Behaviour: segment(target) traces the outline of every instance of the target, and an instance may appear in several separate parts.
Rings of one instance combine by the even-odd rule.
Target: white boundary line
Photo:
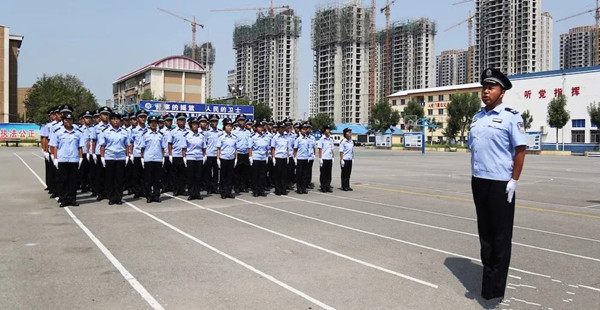
[[[165,221],[141,209],[129,202],[125,201],[126,204],[133,209],[149,217],[163,225],[188,238],[206,248],[234,262],[266,279],[301,297],[315,304],[324,309],[336,309],[314,298],[291,286],[264,272],[220,250],[193,236]]]
[[[447,228],[436,226],[415,222],[405,220],[372,213],[348,208],[336,206],[315,201],[307,200],[288,196],[284,196],[285,198],[298,201],[324,206],[329,208],[338,209],[346,211],[390,220],[424,227],[439,230],[476,237],[478,238],[477,234],[470,233]],[[597,262],[600,262],[600,259],[592,257],[586,256],[540,247],[535,246],[517,242],[512,242],[512,244],[532,249],[554,253]]]
[[[162,306],[144,287],[120,262],[103,244],[78,218],[74,215],[68,207],[63,208],[72,219],[85,233],[104,255],[130,284],[154,310],[165,310]],[[44,187],[47,186],[37,173],[17,154],[12,153],[22,161],[24,165],[28,168]]]
[[[453,218],[461,219],[471,221],[477,221],[473,218],[459,216],[443,213],[413,208],[383,203],[367,200],[355,198],[346,197],[330,194],[318,193],[316,194],[342,199],[351,200],[377,205],[385,206],[400,209],[408,210],[417,212],[431,214]],[[515,225],[514,228],[531,231],[565,237],[600,243],[600,239],[595,239],[566,234],[559,233],[542,230],[520,226]]]
[[[392,270],[355,258],[305,241],[267,228],[235,217],[197,204],[168,194],[165,195],[189,204],[194,206],[197,208],[221,215],[237,221],[270,233],[284,238],[304,245],[333,255],[362,265],[368,267],[393,275],[433,288],[437,289],[438,285],[427,282]],[[239,199],[237,200],[244,201]]]

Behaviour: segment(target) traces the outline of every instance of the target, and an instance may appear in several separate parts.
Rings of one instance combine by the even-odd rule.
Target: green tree
[[[440,123],[436,121],[435,117],[429,120],[429,124],[428,129],[430,133],[430,144],[433,145],[433,135],[435,131],[440,125]]]
[[[460,130],[459,125],[457,121],[453,121],[449,119],[443,131],[443,135],[446,139],[447,143],[450,144],[454,139],[455,141],[456,136]]]
[[[587,109],[590,116],[591,122],[597,126],[600,127],[600,104],[597,105],[594,101],[594,103],[590,103],[589,107]]]
[[[153,93],[149,90],[145,90],[143,94],[140,96],[141,100],[162,101],[166,101],[166,98],[163,96],[159,97],[155,97]]]
[[[461,145],[464,145],[465,139],[465,133],[472,120],[473,117],[481,107],[481,101],[478,95],[470,93],[463,93],[461,94],[454,94],[451,98],[451,102],[447,105],[448,119],[448,127],[447,125],[448,134],[454,133],[456,135],[460,133],[460,137]]]
[[[263,103],[253,103],[250,105],[254,107],[254,119],[260,121],[265,120],[269,120],[272,116],[272,111],[270,107],[267,104]]]
[[[567,102],[566,95],[560,95],[557,97],[552,99],[548,106],[548,110],[547,121],[550,126],[556,128],[556,150],[558,150],[558,130],[563,128],[567,123],[570,118],[570,113],[565,109]]]
[[[314,129],[314,130],[322,132],[325,125],[330,125],[332,129],[336,129],[335,125],[333,121],[329,115],[325,113],[320,113],[308,119],[308,120]]]
[[[521,115],[524,121],[524,126],[525,130],[526,130],[530,129],[533,121],[533,117],[530,112],[529,110],[525,110]]]
[[[385,100],[381,100],[373,106],[368,120],[370,131],[375,132],[380,132],[382,133],[386,131],[391,127],[396,126],[400,120],[400,113],[396,110],[392,109],[391,105]]]
[[[25,102],[25,107],[27,111],[27,116],[26,121],[41,124],[47,122],[47,116],[46,112],[50,107],[67,104],[73,107],[74,113],[78,114],[86,110],[95,110],[98,106],[96,98],[89,89],[85,88],[83,82],[73,75],[66,74],[48,75],[45,74],[36,81],[29,93],[29,95]]]
[[[418,120],[424,117],[424,109],[415,99],[411,99],[407,104],[402,113],[403,117],[412,116],[416,116],[416,120]],[[408,130],[411,131],[411,129],[412,125],[408,124]],[[405,124],[408,120],[405,118],[405,120],[404,118]]]

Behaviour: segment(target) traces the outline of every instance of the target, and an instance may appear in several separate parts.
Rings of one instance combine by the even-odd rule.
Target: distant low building
[[[193,59],[183,56],[170,56],[154,62],[136,70],[117,79],[113,84],[113,91],[115,107],[119,108],[127,105],[136,103],[140,101],[142,94],[149,92],[156,99],[163,98],[167,101],[180,102],[178,101],[195,102],[201,103],[206,101],[205,84],[205,76],[206,72],[203,66]]]

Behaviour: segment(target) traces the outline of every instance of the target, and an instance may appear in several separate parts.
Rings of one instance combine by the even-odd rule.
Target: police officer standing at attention
[[[223,131],[217,128],[219,119],[218,115],[212,114],[210,117],[210,128],[205,133],[207,153],[207,158],[203,167],[203,178],[205,182],[204,188],[207,190],[207,194],[218,193],[219,168],[217,163],[218,141]]]
[[[49,130],[49,135],[48,139],[49,145],[48,149],[50,156],[50,160],[53,161],[54,152],[53,148],[50,144],[54,138],[54,133],[60,129],[63,126],[62,121],[62,114],[61,112],[62,106],[58,106],[54,111],[55,119],[54,123],[50,125]],[[50,165],[50,177],[49,190],[50,198],[55,198],[59,196],[56,190],[57,173],[55,165]]]
[[[172,164],[171,169],[171,179],[173,183],[173,195],[175,196],[187,194],[185,188],[186,183],[185,181],[186,173],[185,169],[187,166],[186,152],[187,144],[186,136],[189,134],[189,130],[185,126],[187,115],[181,112],[177,114],[176,118],[177,120],[177,128],[172,130],[169,139],[169,160]]]
[[[306,187],[309,189],[314,189],[314,184],[312,181],[312,174],[313,168],[316,152],[315,148],[316,144],[316,140],[315,138],[312,134],[312,125],[307,120],[306,125],[306,135],[309,140],[310,140],[309,147],[310,156],[308,162],[306,177],[307,178],[306,183]]]
[[[512,85],[510,81],[503,73],[496,69],[485,69],[480,79],[482,86],[481,98],[485,105],[473,118],[470,128],[469,135],[470,139],[472,178],[471,182],[474,202],[476,207],[478,229],[481,248],[481,258],[483,266],[482,290],[481,296],[487,300],[503,297],[505,290],[511,254],[511,244],[515,205],[515,190],[524,164],[526,141],[523,119],[519,113],[503,104],[503,100],[506,90],[511,89]]]
[[[173,182],[171,179],[170,171],[171,169],[171,163],[169,159],[169,154],[168,145],[171,133],[173,128],[172,127],[173,115],[169,113],[164,116],[164,127],[161,131],[163,134],[163,147],[164,159],[162,168],[163,170],[162,176],[162,180],[161,180],[163,192],[173,191]]]
[[[51,180],[51,174],[50,169],[53,164],[49,152],[49,144],[48,146],[49,140],[50,130],[51,126],[55,123],[55,111],[56,107],[50,107],[47,112],[48,120],[45,124],[41,126],[40,131],[41,143],[42,151],[45,161],[45,180],[47,185],[48,186],[44,189],[51,192],[52,185],[50,184]]]
[[[230,119],[226,118],[223,122],[224,133],[219,138],[217,145],[217,163],[220,169],[220,181],[219,186],[221,197],[222,199],[229,198],[235,198],[232,192],[233,186],[233,180],[234,168],[237,162],[237,143],[238,139],[232,132],[232,127],[233,123]]]
[[[344,138],[340,143],[339,148],[340,154],[341,176],[341,189],[344,191],[350,191],[354,190],[350,187],[350,179],[352,168],[354,153],[353,154],[354,144],[352,138],[352,132],[350,128],[345,128],[343,131]]]
[[[200,193],[200,191],[202,184],[202,173],[203,163],[206,157],[206,151],[205,136],[199,129],[199,118],[192,117],[188,120],[190,131],[186,137],[187,144],[186,148],[187,168],[186,166],[187,178],[188,200],[203,199]]]
[[[158,130],[158,116],[150,116],[148,119],[149,130],[142,136],[141,155],[141,163],[143,168],[145,181],[144,184],[145,186],[144,191],[146,198],[146,202],[150,203],[154,201],[160,203],[162,164],[164,162],[163,133]]]
[[[144,142],[143,137],[148,130],[146,127],[147,113],[144,109],[137,111],[137,127],[132,128],[130,135],[130,144],[129,160],[133,165],[131,184],[133,190],[134,198],[145,196],[145,191],[146,187],[144,177],[144,168],[141,159],[141,149]]]
[[[296,167],[296,193],[301,194],[306,194],[308,193],[306,189],[307,181],[307,173],[308,161],[310,157],[310,140],[306,135],[306,131],[307,127],[304,123],[301,127],[299,135],[294,142],[293,160]]]
[[[90,127],[92,115],[90,111],[86,111],[80,114],[81,126],[80,124],[79,128],[82,132],[82,137],[85,141],[85,146],[82,147],[83,155],[83,162],[79,170],[78,176],[79,178],[79,183],[81,188],[81,192],[84,193],[88,192],[90,189],[90,169],[91,155],[90,148],[91,150],[90,141],[90,133],[91,127]]]
[[[280,122],[273,126],[279,131],[271,140],[271,152],[273,160],[274,171],[275,193],[277,195],[287,195],[287,178],[289,154],[289,149],[291,142],[285,132],[286,126],[284,122]]]
[[[92,158],[94,162],[93,177],[92,175],[93,183],[93,188],[92,197],[97,196],[97,201],[105,200],[107,194],[105,188],[105,168],[100,160],[101,148],[99,141],[104,130],[109,127],[109,118],[112,112],[111,109],[105,106],[99,109],[100,118],[98,123],[90,132],[90,138],[92,145]]]
[[[243,114],[239,114],[236,118],[236,123],[237,127],[231,132],[236,136],[238,140],[236,144],[237,150],[237,162],[235,167],[234,190],[236,194],[243,192],[248,192],[248,183],[250,179],[250,166],[248,150],[249,149],[248,142],[252,133],[246,128],[246,116]]]
[[[331,126],[327,125],[323,128],[323,134],[319,140],[317,144],[319,150],[320,182],[320,192],[332,192],[331,182],[332,176],[332,167],[334,159],[334,144],[333,140],[330,135]]]
[[[83,154],[82,149],[85,145],[86,141],[83,137],[83,131],[74,128],[73,123],[74,119],[72,114],[68,112],[64,115],[63,120],[64,126],[59,128],[50,143],[53,148],[53,153],[54,157],[53,162],[57,170],[57,192],[59,196],[60,207],[73,206],[80,206],[76,201],[76,195],[78,183],[78,168],[80,168],[83,161]]]
[[[124,172],[129,152],[130,139],[126,130],[121,127],[121,114],[113,112],[110,117],[110,126],[106,127],[100,136],[99,144],[101,148],[100,155],[100,161],[106,172],[105,180],[106,184],[106,194],[110,205],[116,204],[121,205],[123,194]]]
[[[267,172],[266,168],[268,163],[268,155],[270,152],[271,137],[263,131],[266,121],[259,122],[255,122],[255,129],[256,133],[249,139],[249,160],[251,168],[252,180],[252,191],[254,197],[267,196],[266,192],[266,180]]]

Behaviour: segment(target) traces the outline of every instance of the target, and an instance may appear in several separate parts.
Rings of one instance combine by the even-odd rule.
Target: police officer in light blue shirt
[[[265,192],[266,188],[266,184],[268,157],[269,152],[270,154],[271,139],[269,135],[263,131],[266,124],[264,121],[260,122],[257,121],[254,126],[255,128],[255,134],[249,139],[249,150],[252,180],[251,186],[254,197],[263,196],[268,196]]]
[[[334,143],[332,138],[330,134],[331,130],[331,125],[326,125],[322,130],[323,134],[316,145],[319,150],[320,180],[320,192],[332,192],[331,182],[332,176],[332,169],[334,158]]]
[[[187,194],[185,188],[186,184],[185,179],[186,174],[185,169],[187,165],[186,153],[187,143],[186,137],[189,133],[189,130],[185,127],[187,116],[185,113],[178,113],[176,117],[177,127],[171,131],[169,139],[169,160],[172,164],[171,169],[171,179],[173,182],[173,195],[175,196]]]
[[[233,178],[234,168],[237,161],[237,143],[238,139],[232,132],[232,128],[233,122],[229,119],[223,119],[223,125],[224,133],[219,138],[217,145],[218,150],[217,153],[217,163],[220,169],[220,181],[219,186],[221,197],[222,199],[229,198],[235,198],[232,192],[233,186]]]
[[[485,299],[501,299],[504,295],[510,261],[512,233],[515,207],[514,193],[523,167],[526,147],[526,140],[523,120],[519,113],[503,104],[504,93],[512,87],[510,80],[499,70],[490,68],[483,71],[480,79],[482,86],[481,98],[485,106],[473,117],[469,132],[471,155],[472,181],[471,182],[474,202],[476,207],[478,229],[481,248],[481,258],[483,266],[483,274],[481,295]]]
[[[47,187],[45,189],[52,195],[53,181],[54,181],[52,177],[54,168],[52,161],[50,157],[49,142],[50,130],[51,126],[55,123],[55,111],[57,107],[50,107],[47,112],[48,120],[45,124],[41,126],[40,131],[41,143],[42,151],[45,161],[45,178]]]
[[[142,136],[141,157],[141,163],[144,170],[145,185],[144,192],[147,203],[156,202],[161,202],[160,198],[162,175],[162,165],[164,161],[163,133],[158,130],[158,116],[153,115],[148,118],[148,131]]]
[[[104,130],[109,127],[109,120],[112,110],[106,106],[99,109],[99,122],[91,129],[90,134],[92,157],[94,163],[92,171],[93,186],[92,197],[97,196],[97,202],[107,198],[105,176],[106,174],[105,169],[99,158],[101,147],[99,141]]]
[[[315,153],[316,141],[315,137],[312,134],[312,125],[307,120],[306,125],[307,126],[306,133],[307,136],[310,140],[310,155],[311,155],[308,161],[307,172],[307,180],[306,187],[309,189],[314,189],[314,184],[312,181],[312,174],[315,157]]]
[[[105,177],[107,198],[109,199],[109,205],[118,204],[122,204],[123,189],[124,181],[124,172],[129,154],[130,139],[126,130],[121,127],[121,114],[113,112],[110,117],[110,126],[106,127],[100,135],[99,144],[101,148],[100,155],[100,161],[105,169],[106,173]]]
[[[218,150],[217,145],[220,137],[223,132],[218,128],[219,116],[213,113],[209,118],[209,128],[204,132],[206,140],[207,158],[204,164],[203,169],[204,188],[207,190],[207,194],[218,193],[219,168],[217,162],[217,152]]]
[[[340,143],[339,148],[340,155],[341,177],[341,189],[344,191],[350,191],[354,190],[350,187],[350,180],[353,162],[354,156],[354,144],[352,140],[352,132],[350,128],[346,128],[342,131],[344,136]]]
[[[287,183],[288,161],[290,156],[289,149],[291,142],[285,132],[286,128],[285,122],[279,122],[273,127],[278,131],[276,135],[271,138],[271,152],[273,160],[274,171],[275,191],[275,195],[287,195]]]
[[[310,139],[307,135],[307,124],[301,124],[300,135],[295,139],[293,148],[294,150],[294,163],[296,167],[296,192],[299,194],[306,194],[308,193],[306,189],[308,176],[307,175],[308,161],[312,156],[310,150],[311,143]]]
[[[188,200],[203,199],[200,193],[202,185],[202,173],[203,163],[206,158],[206,148],[205,135],[200,131],[199,126],[200,120],[195,117],[191,117],[188,122],[190,128],[186,138],[187,142],[186,154],[187,162],[187,168],[186,166],[187,176]]]
[[[237,162],[234,171],[234,190],[236,194],[240,192],[247,192],[250,180],[250,176],[249,149],[249,140],[252,134],[251,131],[246,128],[247,119],[244,114],[238,114],[235,119],[236,125],[232,132],[237,138]]]
[[[83,158],[82,148],[85,146],[85,139],[81,130],[77,129],[73,126],[73,115],[67,112],[63,117],[63,122],[64,126],[54,133],[54,138],[49,142],[53,149],[53,162],[57,171],[57,193],[59,197],[60,207],[75,206],[79,205],[76,201],[76,194],[78,183],[78,169],[81,165]]]
[[[134,197],[132,198],[137,198],[145,196],[145,191],[147,187],[144,178],[144,168],[141,159],[141,149],[144,142],[143,136],[147,133],[148,129],[146,127],[147,115],[148,115],[146,111],[142,109],[136,113],[137,121],[137,127],[131,129],[130,136],[130,144],[129,160],[132,164],[132,169],[131,176],[132,182],[131,186],[133,191]]]
[[[82,136],[85,141],[85,145],[82,149],[83,153],[83,162],[80,168],[78,173],[79,181],[79,185],[83,194],[91,190],[90,173],[91,162],[90,139],[90,135],[91,127],[90,127],[92,115],[90,111],[85,111],[80,114],[80,126],[78,127],[82,132]]]
[[[162,179],[161,184],[164,192],[173,191],[173,183],[170,172],[171,168],[171,163],[169,159],[169,154],[168,145],[172,128],[173,115],[169,113],[163,116],[164,123],[164,127],[160,130],[163,134],[163,148],[165,160],[163,161],[162,172]]]

